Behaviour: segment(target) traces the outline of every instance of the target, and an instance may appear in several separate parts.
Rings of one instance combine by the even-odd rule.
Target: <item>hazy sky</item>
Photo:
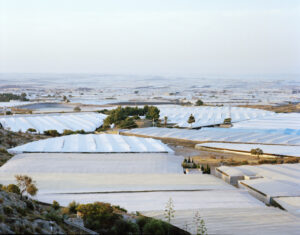
[[[300,0],[164,0],[8,0],[0,0],[0,72],[53,72],[57,73],[66,72],[152,74],[169,74],[180,75],[214,73],[300,73]]]

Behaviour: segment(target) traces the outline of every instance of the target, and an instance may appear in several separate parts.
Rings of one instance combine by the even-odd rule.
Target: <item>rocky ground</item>
[[[49,216],[49,209],[45,206],[41,205],[30,199],[25,198],[21,199],[20,195],[3,191],[0,191],[0,234],[58,234],[62,234],[69,233],[70,231],[56,222],[52,220]]]
[[[47,138],[46,136],[33,134],[28,133],[14,132],[9,131],[2,129],[0,129],[0,167],[13,156],[7,152],[7,149],[20,145],[25,144],[29,142],[34,141],[41,139]]]

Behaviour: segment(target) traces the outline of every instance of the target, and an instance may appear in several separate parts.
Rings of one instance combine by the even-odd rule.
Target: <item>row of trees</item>
[[[1,93],[0,96],[0,102],[9,102],[11,100],[15,100],[28,101],[28,99],[26,97],[26,93],[22,93],[21,95],[18,95],[10,93]]]

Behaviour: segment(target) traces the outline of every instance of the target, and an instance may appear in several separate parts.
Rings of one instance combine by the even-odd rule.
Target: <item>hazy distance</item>
[[[98,73],[151,75],[152,74],[167,75],[224,74],[271,74],[300,74],[300,0],[280,0],[219,0],[205,1],[193,0],[185,1],[173,0],[157,1],[134,0],[120,1],[112,0],[108,1],[96,0],[53,0],[49,1],[31,0],[0,0],[0,73]]]

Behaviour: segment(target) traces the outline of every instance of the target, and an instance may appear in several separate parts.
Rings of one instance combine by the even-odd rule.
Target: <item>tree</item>
[[[172,198],[169,198],[169,199],[166,205],[165,210],[165,218],[167,219],[168,223],[170,223],[172,218],[174,218],[174,214],[175,212]]]
[[[199,235],[207,235],[207,228],[206,228],[204,220],[202,219],[199,212],[197,210],[196,214],[195,212],[194,221],[196,229],[196,234]]]
[[[120,122],[119,127],[125,129],[129,129],[138,127],[137,126],[137,125],[134,120],[133,118],[129,117],[126,118],[126,119]]]
[[[52,207],[54,210],[58,210],[60,207],[60,205],[57,201],[53,200]]]
[[[200,106],[204,105],[204,102],[202,100],[198,99],[195,104],[196,106]]]
[[[153,106],[149,106],[151,107],[148,107],[148,110],[146,114],[146,118],[152,120],[157,121],[159,119],[159,115],[160,111],[157,107]]]
[[[21,199],[23,195],[26,191],[29,195],[33,196],[36,195],[36,194],[38,190],[35,184],[35,181],[32,180],[32,178],[26,175],[15,175],[16,181],[17,181],[17,185],[20,189],[21,195]]]
[[[81,110],[79,106],[76,106],[74,109],[75,112],[80,112]]]
[[[63,101],[67,103],[70,102],[66,96],[64,94],[63,99]],[[69,95],[69,97],[70,97],[70,96]]]
[[[23,101],[27,101],[29,99],[26,99],[26,93],[22,93],[21,96],[21,100]]]
[[[72,214],[76,214],[77,212],[77,208],[79,205],[79,203],[77,203],[74,201],[73,201],[69,203],[68,208],[70,213]]]
[[[263,150],[259,148],[255,148],[257,149],[251,149],[250,153],[253,155],[257,155],[257,158],[259,158],[259,156],[263,154]]]
[[[227,124],[230,125],[231,123],[231,118],[225,118],[223,124]]]
[[[196,122],[195,121],[195,119],[193,115],[191,114],[189,117],[188,122],[191,126],[192,128],[192,123]]]
[[[166,127],[167,126],[167,122],[168,118],[167,116],[164,116],[164,126]]]

